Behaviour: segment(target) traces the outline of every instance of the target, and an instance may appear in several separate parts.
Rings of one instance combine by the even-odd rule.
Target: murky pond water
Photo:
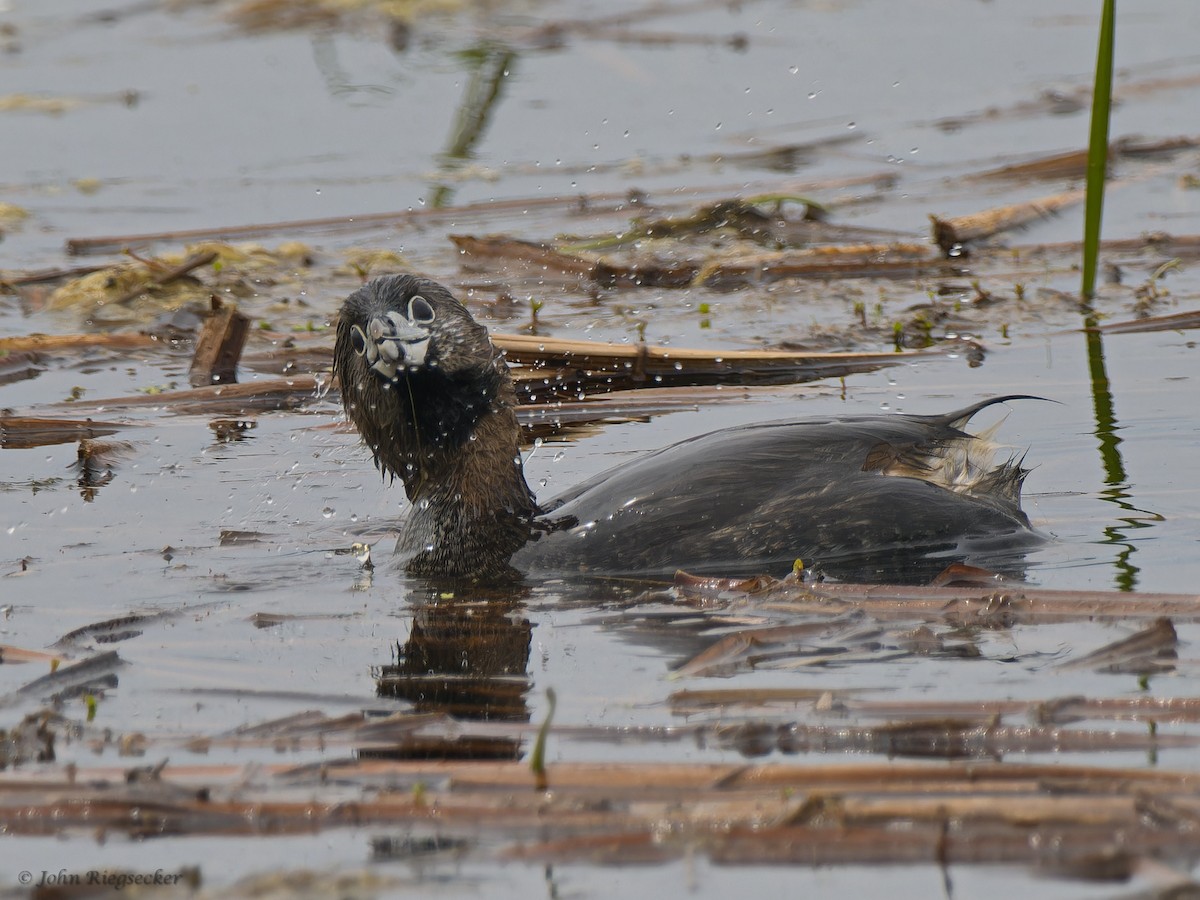
[[[1036,2],[896,5],[883,2],[697,4],[643,15],[640,4],[532,4],[391,28],[368,16],[339,28],[240,30],[225,17],[233,5],[114,3],[103,16],[89,2],[9,2],[1,11],[5,105],[0,111],[6,165],[0,197],[30,214],[3,226],[0,263],[7,274],[95,261],[66,256],[64,240],[460,207],[462,212],[347,231],[337,223],[265,232],[268,244],[299,234],[322,260],[320,277],[294,271],[298,290],[267,279],[238,301],[253,318],[321,328],[359,278],[352,269],[328,273],[355,244],[400,250],[412,266],[455,286],[494,331],[514,331],[529,323],[528,296],[496,302],[498,274],[465,267],[446,234],[498,232],[535,240],[623,227],[641,195],[677,203],[825,183],[836,221],[924,241],[928,213],[951,217],[1064,190],[1075,183],[977,181],[979,171],[1084,145],[1096,21],[1091,9],[1056,11]],[[0,667],[1,725],[10,729],[48,698],[20,688],[46,672],[50,654],[101,663],[85,687],[99,699],[91,725],[81,695],[65,698],[56,765],[22,765],[50,777],[66,763],[115,771],[136,762],[243,772],[229,794],[262,789],[261,767],[325,764],[384,745],[337,731],[236,730],[301,715],[430,713],[422,740],[437,754],[461,733],[483,758],[525,757],[557,693],[549,763],[772,763],[818,766],[885,759],[843,733],[823,752],[752,739],[744,724],[846,726],[886,720],[850,701],[941,704],[1197,698],[1196,614],[1177,616],[1178,655],[1151,679],[1064,665],[1147,624],[1085,617],[973,630],[938,626],[938,652],[916,652],[887,620],[868,636],[856,628],[716,671],[673,677],[674,668],[740,627],[808,622],[807,613],[724,597],[708,608],[594,584],[532,583],[515,596],[440,598],[385,565],[403,495],[381,481],[333,398],[315,399],[298,412],[246,413],[254,428],[233,435],[169,404],[108,411],[94,401],[187,382],[187,353],[103,350],[39,356],[33,377],[0,382],[0,407],[25,414],[127,421],[101,466],[81,473],[76,442],[0,450],[0,641],[34,660]],[[946,291],[950,308],[989,289],[1009,301],[973,321],[983,364],[956,353],[811,385],[709,389],[687,410],[610,424],[531,452],[525,470],[544,498],[636,454],[727,425],[847,411],[941,412],[987,395],[1032,393],[1057,403],[1011,403],[1000,437],[1027,457],[1026,510],[1053,540],[1029,556],[1029,584],[1046,589],[1194,593],[1200,580],[1200,420],[1195,405],[1200,356],[1193,329],[1107,335],[1089,344],[1080,329],[1073,256],[1024,253],[978,274],[896,281],[781,282],[739,290],[566,290],[547,277],[539,323],[550,336],[716,348],[835,344],[877,303],[886,322]],[[644,895],[683,888],[699,896],[803,891],[926,896],[945,887],[937,867],[727,868],[703,840],[656,868],[591,868],[587,852],[557,867],[492,863],[487,853],[508,843],[493,832],[458,853],[374,853],[378,837],[426,830],[362,827],[244,840],[201,828],[145,846],[71,827],[61,837],[9,837],[7,858],[32,870],[200,866],[210,886],[262,871],[371,872],[355,887],[365,893]],[[1198,6],[1159,1],[1121,9],[1118,56],[1122,74],[1113,136],[1195,134]],[[1196,770],[1194,718],[1157,724],[1094,718],[1087,737],[980,750],[1016,763]],[[1196,151],[1158,161],[1123,161],[1107,207],[1105,237],[1200,233]],[[1196,309],[1194,257],[1155,282],[1155,255],[1130,251],[1097,306],[1108,321]],[[0,336],[87,332],[102,310],[57,308],[29,290],[0,297]],[[952,868],[954,886],[965,895],[1097,896],[1094,886],[1033,880],[1025,868]],[[778,707],[688,708],[679,692],[706,689],[827,693],[851,712],[800,700]],[[1077,239],[1080,212],[1072,207],[1007,239],[1030,245]],[[355,540],[375,544],[373,574],[347,552]],[[137,252],[176,250],[187,238],[162,237]],[[890,348],[887,328],[855,344]],[[588,194],[592,205],[541,201]],[[156,313],[131,307],[129,328]],[[510,281],[537,290],[539,274]],[[490,202],[527,198],[492,213]]]

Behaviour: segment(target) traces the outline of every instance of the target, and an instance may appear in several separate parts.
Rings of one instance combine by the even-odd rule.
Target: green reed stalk
[[[1104,0],[1094,81],[1089,144],[1087,162],[1085,218],[1083,249],[1082,296],[1085,302],[1094,298],[1097,270],[1107,162],[1108,140],[1112,92],[1115,36],[1115,0]]]

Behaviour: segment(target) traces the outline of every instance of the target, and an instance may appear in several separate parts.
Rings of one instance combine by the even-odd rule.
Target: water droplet
[[[848,125],[846,126],[848,130],[854,130],[857,126],[856,127],[856,122],[852,121],[846,124]]]
[[[335,510],[328,506],[322,509],[322,513],[323,517],[327,519],[332,518],[335,514]]]
[[[793,75],[797,75],[799,71],[799,66],[793,65],[788,68],[789,73]],[[809,96],[813,96],[811,93]]]

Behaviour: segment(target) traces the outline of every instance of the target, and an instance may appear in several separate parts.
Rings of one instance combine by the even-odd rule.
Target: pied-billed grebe
[[[677,570],[729,573],[788,569],[797,558],[830,570],[870,575],[870,564],[885,560],[890,567],[971,560],[982,565],[1011,562],[1039,538],[1019,506],[1025,470],[1013,459],[993,466],[989,441],[960,430],[979,409],[1013,397],[993,398],[942,416],[874,415],[735,427],[688,440],[612,470],[539,507],[523,476],[514,386],[506,364],[485,330],[443,286],[426,279],[402,274],[373,280],[348,297],[340,311],[334,365],[346,410],[384,474],[400,478],[413,505],[397,547],[410,574],[491,578],[516,572],[650,574]]]

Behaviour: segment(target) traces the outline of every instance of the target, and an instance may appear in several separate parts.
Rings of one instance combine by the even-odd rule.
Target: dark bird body
[[[961,430],[979,409],[1014,397],[993,398],[942,416],[879,415],[780,422],[733,428],[694,438],[620,466],[539,507],[527,486],[521,468],[515,393],[506,364],[481,327],[441,285],[405,274],[373,281],[346,299],[339,321],[334,363],[345,406],[383,473],[402,479],[413,506],[397,548],[411,574],[495,578],[522,573],[664,574],[680,569],[714,573],[779,572],[800,559],[841,577],[918,579],[960,560],[1007,570],[1019,563],[1022,551],[1040,540],[1019,505],[1025,470],[1012,460],[993,466],[990,440]]]

